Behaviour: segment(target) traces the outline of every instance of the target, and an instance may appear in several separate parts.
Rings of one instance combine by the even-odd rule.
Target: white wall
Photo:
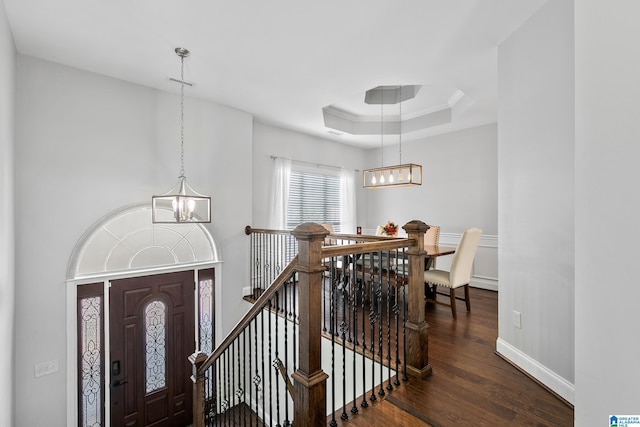
[[[640,259],[638,217],[637,211],[640,206],[640,169],[637,162],[640,157],[640,125],[638,103],[640,96],[640,29],[638,22],[640,3],[634,0],[599,1],[595,0],[575,1],[576,173],[576,213],[575,369],[576,399],[575,414],[576,425],[607,425],[609,415],[640,415],[638,384],[640,380],[639,310],[640,290],[635,269]]]
[[[479,227],[484,231],[475,260],[471,286],[498,291],[498,185],[497,124],[490,124],[482,126],[409,142],[402,142],[402,163],[421,163],[423,170],[423,185],[413,187],[387,188],[366,190],[364,227],[372,230],[390,220],[401,226],[414,219],[421,220],[428,224],[441,226],[440,244],[454,247],[458,242],[463,231],[472,227]],[[384,145],[384,165],[391,165],[400,162],[398,145]],[[367,168],[380,166],[380,148],[367,152]],[[437,261],[437,268],[447,270],[450,266],[451,257],[443,257]]]
[[[253,217],[251,226],[258,228],[267,227],[267,215],[269,204],[269,191],[274,161],[270,156],[279,156],[299,161],[340,167],[352,170],[360,170],[355,172],[357,206],[357,214],[359,223],[364,220],[365,204],[365,192],[362,188],[361,181],[361,172],[364,162],[364,150],[344,144],[271,126],[256,121],[254,125],[253,162]]]
[[[14,303],[15,283],[14,270],[15,243],[14,236],[14,213],[13,209],[14,195],[14,166],[16,71],[16,54],[3,3],[0,1],[0,95],[0,153],[0,379],[0,426],[13,426],[13,387],[14,377],[13,373]]]
[[[380,166],[380,149],[363,149],[255,122],[254,127],[253,166],[253,227],[267,227],[267,211],[269,204],[269,189],[274,160],[270,156],[280,156],[307,162],[338,166],[356,170],[355,177],[357,200],[357,224],[362,226],[367,233],[374,233],[376,226],[392,220],[402,225],[413,219],[419,219],[442,227],[441,242],[446,245],[455,246],[464,230],[474,226],[481,227],[484,232],[476,258],[472,280],[473,286],[494,290],[498,290],[497,182],[497,125],[492,124],[416,141],[403,143],[404,161],[420,163],[423,167],[423,185],[419,187],[384,189],[362,189],[362,169]],[[385,146],[385,164],[397,163],[398,145]],[[438,261],[438,268],[449,268],[450,257],[445,257]]]
[[[429,224],[440,225],[443,233],[461,233],[472,226],[482,228],[484,234],[497,235],[497,124],[491,124],[409,142],[402,142],[402,162],[422,164],[423,171],[423,182],[422,186],[375,189],[368,190],[367,216],[365,226],[374,229],[390,220],[403,225],[411,220],[417,219]],[[398,164],[399,159],[398,145],[385,145],[384,165]],[[380,149],[369,150],[367,168],[380,167]]]
[[[108,212],[131,203],[150,201],[151,195],[167,191],[176,183],[179,170],[179,96],[29,57],[18,56],[17,136],[15,171],[16,211],[21,213],[16,218],[16,336],[15,399],[15,426],[66,426],[66,358],[76,356],[66,354],[66,325],[65,284],[67,263],[76,242],[90,226]],[[188,97],[185,101],[185,168],[190,184],[197,190],[212,196],[212,223],[208,227],[221,249],[223,261],[223,294],[215,297],[224,299],[223,330],[228,331],[245,311],[242,299],[242,288],[248,281],[248,249],[243,238],[243,226],[251,220],[252,178],[250,168],[237,175],[235,165],[242,165],[251,151],[252,119],[248,114]],[[60,372],[34,379],[34,364],[57,359]]]
[[[573,401],[574,363],[574,91],[573,2],[568,0],[549,2],[499,47],[498,63],[499,107],[498,169],[499,173],[499,275],[500,279],[498,351],[553,389],[569,401]],[[514,327],[513,310],[521,313],[521,329]],[[590,260],[596,265],[603,262],[596,256]]]

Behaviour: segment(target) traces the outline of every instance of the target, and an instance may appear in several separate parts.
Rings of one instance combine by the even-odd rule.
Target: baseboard
[[[575,386],[554,372],[521,351],[500,338],[496,339],[496,351],[499,355],[531,377],[560,398],[572,406],[574,405],[575,390]]]
[[[498,291],[499,289],[498,282],[498,278],[494,278],[479,276],[472,276],[470,284],[471,287],[477,288],[494,291]]]

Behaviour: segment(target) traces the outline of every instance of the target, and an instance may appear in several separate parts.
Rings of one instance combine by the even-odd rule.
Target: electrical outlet
[[[513,310],[513,323],[515,328],[521,329],[521,313],[515,310]]]
[[[56,372],[59,370],[58,361],[56,358],[56,360],[52,360],[35,365],[34,369],[34,373],[36,378]]]

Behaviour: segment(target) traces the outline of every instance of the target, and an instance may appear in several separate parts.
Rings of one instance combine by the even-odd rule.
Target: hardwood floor
[[[573,426],[573,409],[550,392],[497,355],[494,350],[497,334],[497,292],[471,288],[471,313],[466,312],[463,303],[458,306],[458,318],[454,320],[448,307],[432,304],[427,305],[426,319],[430,326],[429,343],[429,359],[434,373],[424,380],[412,378],[366,408],[361,408],[358,414],[350,414],[347,420],[340,420],[341,411],[336,414],[337,424],[344,426],[486,426],[490,425],[521,426]]]

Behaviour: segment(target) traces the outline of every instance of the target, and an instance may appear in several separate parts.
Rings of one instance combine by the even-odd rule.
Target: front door
[[[111,281],[110,291],[110,374],[111,426],[144,427],[184,427],[192,422],[192,384],[190,378],[191,366],[187,358],[195,350],[194,327],[194,271],[181,272]]]

